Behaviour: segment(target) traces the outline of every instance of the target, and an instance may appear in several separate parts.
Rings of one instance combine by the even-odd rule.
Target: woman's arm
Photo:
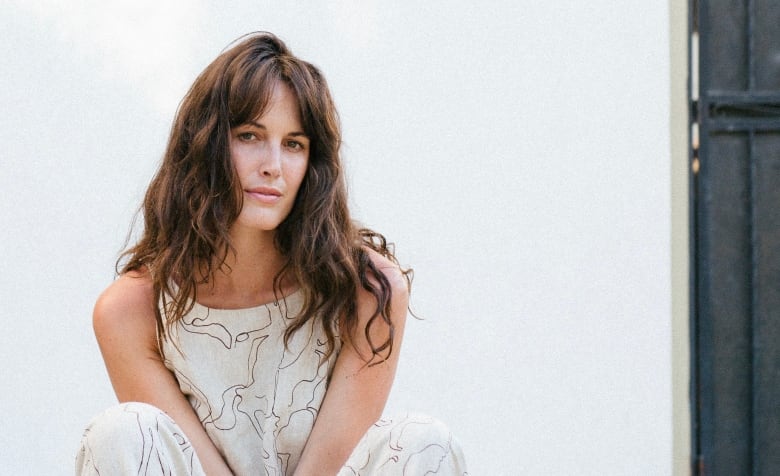
[[[395,328],[392,354],[383,363],[368,367],[365,360],[373,354],[363,331],[367,322],[375,313],[376,301],[373,295],[363,289],[359,290],[357,303],[358,321],[352,342],[343,346],[336,361],[327,392],[294,476],[321,475],[332,475],[338,472],[368,428],[380,418],[391,388],[397,365],[406,317],[409,297],[407,283],[397,266],[375,253],[371,252],[372,260],[377,267],[384,272],[390,283],[392,291],[391,312],[390,318]],[[385,324],[374,325],[370,329],[373,342],[380,343],[387,339],[390,330]]]
[[[93,316],[93,326],[114,390],[120,402],[136,401],[151,404],[168,414],[182,429],[192,444],[207,475],[230,475],[231,471],[207,435],[194,411],[180,390],[173,374],[164,366],[157,344],[155,309],[155,298],[150,277],[145,272],[133,272],[122,276],[109,286],[97,301]]]

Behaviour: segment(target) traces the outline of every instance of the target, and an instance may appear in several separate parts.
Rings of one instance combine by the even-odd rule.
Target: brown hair
[[[340,156],[341,135],[338,116],[324,77],[316,67],[292,55],[283,42],[270,33],[248,34],[217,57],[198,77],[180,104],[162,163],[146,193],[143,204],[144,230],[140,240],[120,256],[121,273],[146,268],[151,272],[155,296],[165,310],[165,318],[157,305],[158,331],[164,335],[169,327],[191,310],[196,298],[196,285],[205,282],[223,265],[231,247],[228,231],[242,208],[242,194],[230,158],[228,139],[230,129],[260,116],[269,101],[275,83],[281,81],[288,85],[297,99],[304,131],[310,140],[309,165],[290,213],[276,229],[276,245],[286,261],[274,282],[274,294],[280,294],[283,277],[293,278],[302,288],[304,300],[303,309],[286,331],[285,342],[308,321],[319,316],[328,339],[327,358],[334,350],[336,330],[347,340],[357,329],[356,302],[358,285],[376,297],[377,309],[363,330],[372,351],[368,364],[386,359],[393,350],[393,325],[390,319],[391,286],[383,272],[375,267],[365,248],[373,249],[397,264],[393,251],[383,236],[353,223],[348,210],[346,184]],[[373,343],[368,328],[381,323],[389,326],[389,337],[385,342]],[[411,284],[411,270],[402,270],[407,286]]]

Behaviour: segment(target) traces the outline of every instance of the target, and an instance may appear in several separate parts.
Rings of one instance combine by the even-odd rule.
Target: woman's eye
[[[291,140],[287,142],[287,147],[293,150],[302,150],[303,148],[303,144],[297,141]]]
[[[250,132],[242,132],[237,135],[237,139],[244,141],[250,141],[256,138],[255,134],[254,134]]]

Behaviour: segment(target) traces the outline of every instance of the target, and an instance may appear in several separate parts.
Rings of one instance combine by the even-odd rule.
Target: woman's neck
[[[287,280],[282,280],[280,289],[274,290],[274,281],[286,260],[279,252],[274,241],[273,233],[263,233],[231,233],[233,250],[227,254],[225,261],[204,284],[198,286],[197,299],[199,303],[212,308],[247,308],[270,302],[279,297],[277,294],[286,295],[294,290],[295,284]]]

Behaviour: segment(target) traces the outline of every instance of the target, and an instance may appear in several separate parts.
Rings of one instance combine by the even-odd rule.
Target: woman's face
[[[238,175],[243,192],[243,206],[234,227],[239,227],[267,231],[275,230],[291,211],[298,191],[308,167],[310,140],[303,132],[297,100],[287,85],[279,81],[276,85],[263,115],[231,129],[229,144],[231,161]]]

